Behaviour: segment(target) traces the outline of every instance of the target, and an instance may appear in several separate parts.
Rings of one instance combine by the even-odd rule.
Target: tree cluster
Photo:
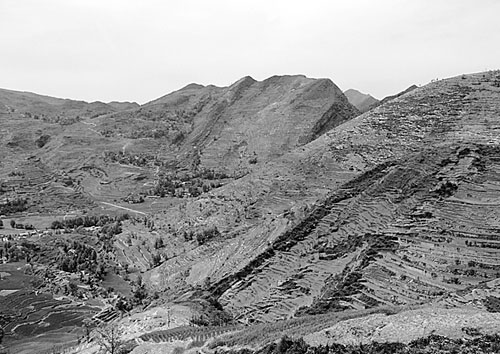
[[[180,173],[172,175],[164,175],[159,178],[155,186],[151,191],[151,194],[162,197],[168,196],[184,198],[185,197],[196,197],[211,190],[219,187],[223,185],[221,181],[223,179],[230,178],[227,174],[209,169],[204,169],[193,173]]]
[[[213,226],[209,228],[196,233],[195,234],[195,238],[198,244],[198,245],[202,245],[209,241],[210,240],[220,236],[220,232],[216,226]]]
[[[26,198],[19,198],[12,200],[8,200],[4,203],[0,205],[0,214],[4,215],[22,212],[28,209],[28,202]]]
[[[0,250],[0,258],[6,257],[9,262],[16,262],[22,259],[26,259],[27,262],[30,262],[34,254],[39,251],[40,247],[35,244],[31,243],[26,240],[24,240],[19,244],[9,241],[3,243],[3,247]]]
[[[91,227],[95,226],[102,227],[117,222],[119,222],[130,219],[130,215],[125,213],[115,217],[106,215],[98,215],[100,216],[93,215],[91,216],[87,215],[80,217],[62,220],[56,220],[52,222],[50,228],[53,229],[75,229],[79,227]]]
[[[192,230],[186,231],[185,229],[182,233],[182,234],[184,241],[188,242],[194,240],[199,244],[197,245],[202,245],[209,241],[210,240],[215,238],[221,235],[220,232],[216,226],[212,226],[210,227],[200,231],[195,232]]]
[[[150,155],[145,153],[135,154],[124,152],[120,150],[119,152],[108,151],[104,152],[104,160],[111,162],[116,162],[121,164],[139,166],[137,167],[154,166],[161,166],[162,162],[155,156]]]
[[[101,278],[105,275],[105,268],[103,264],[97,261],[98,256],[96,250],[92,247],[76,241],[75,241],[70,245],[66,243],[61,246],[61,253],[57,260],[58,266],[61,270],[72,273],[84,270]]]

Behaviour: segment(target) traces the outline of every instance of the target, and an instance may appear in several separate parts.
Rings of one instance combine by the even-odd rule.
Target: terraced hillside
[[[165,288],[177,278],[195,286],[210,283],[209,288],[226,310],[242,321],[269,321],[300,314],[321,312],[329,309],[360,308],[389,303],[411,304],[464,296],[470,287],[485,287],[486,292],[497,292],[483,283],[496,277],[498,236],[496,230],[498,220],[495,197],[498,193],[497,154],[499,120],[500,76],[498,72],[462,76],[429,84],[337,127],[310,143],[267,164],[252,174],[168,212],[168,223],[181,230],[198,229],[214,225],[223,233],[220,237],[168,260],[150,273],[149,280],[154,287]],[[163,217],[158,214],[157,223],[161,225]]]
[[[5,335],[3,342],[7,347],[18,352],[25,350],[41,350],[45,345],[48,350],[52,344],[69,341],[76,341],[83,331],[82,320],[95,314],[100,308],[74,303],[66,299],[55,300],[50,294],[38,293],[20,290],[20,291],[1,297],[0,312],[0,324],[3,328]],[[37,337],[37,343],[30,343],[30,339]]]
[[[140,316],[140,306],[161,306],[177,302],[193,310],[192,322],[221,323],[228,327],[198,329],[188,328],[172,329],[169,312],[165,316],[149,311],[144,318],[134,317],[125,338],[140,346],[166,345],[177,340],[202,342],[227,330],[240,329],[233,339],[238,346],[271,323],[279,327],[311,321],[316,331],[325,331],[323,317],[342,315],[375,313],[396,307],[406,314],[381,321],[398,321],[415,308],[440,307],[443,318],[451,314],[450,307],[481,312],[476,322],[491,317],[491,327],[498,323],[496,315],[488,317],[487,312],[498,312],[500,301],[500,215],[498,209],[500,190],[500,72],[493,71],[448,79],[417,88],[359,116],[330,80],[311,80],[301,76],[274,77],[259,83],[247,77],[226,88],[191,85],[139,108],[83,119],[68,126],[44,121],[40,131],[29,129],[34,118],[8,113],[0,116],[6,124],[1,133],[12,144],[3,146],[12,165],[4,170],[2,192],[8,197],[24,184],[34,201],[33,190],[48,190],[53,200],[72,200],[67,209],[90,203],[134,212],[137,217],[123,222],[119,234],[110,236],[106,245],[116,265],[113,276],[130,279],[139,298],[134,316]],[[101,313],[101,317],[124,324],[113,309]],[[150,192],[167,179],[167,197]],[[35,142],[53,128],[52,135],[39,148]],[[13,134],[15,124],[27,128],[28,134]],[[160,328],[140,324],[154,319]],[[189,321],[186,316],[174,326],[185,326]],[[202,180],[202,186],[192,185],[192,179]],[[414,328],[426,327],[424,320]],[[22,152],[17,160],[12,151]],[[24,181],[27,173],[32,183]],[[95,342],[81,345],[90,348]]]
[[[98,102],[91,103],[43,96],[27,92],[20,92],[0,89],[0,120],[1,124],[0,135],[1,140],[0,149],[2,156],[0,160],[0,171],[2,200],[22,198],[27,199],[28,212],[44,212],[85,210],[93,205],[92,195],[83,190],[86,180],[93,177],[89,171],[102,160],[103,151],[117,145],[116,149],[122,149],[123,141],[107,139],[94,130],[88,120],[97,116],[135,107],[137,104],[116,103],[109,105]],[[98,183],[98,179],[93,179],[92,184]],[[125,174],[120,171],[121,177]]]

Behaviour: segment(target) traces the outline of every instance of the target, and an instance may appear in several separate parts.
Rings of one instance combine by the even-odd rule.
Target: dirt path
[[[106,202],[100,202],[100,203],[117,208],[122,209],[136,213],[143,215],[146,215],[146,213],[132,209],[124,207],[114,204]]]
[[[81,121],[81,123],[95,127],[96,127],[96,124],[91,122],[89,122]],[[101,136],[103,136],[100,132],[92,128],[88,127],[89,130]]]
[[[123,155],[124,153],[125,155],[126,149],[130,144],[130,141],[127,141],[122,148]]]

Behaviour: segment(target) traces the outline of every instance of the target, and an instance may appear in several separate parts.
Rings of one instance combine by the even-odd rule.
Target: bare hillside
[[[137,109],[104,117],[96,121],[99,130],[109,136],[119,135],[131,138],[146,138],[151,137],[164,138],[167,145],[163,148],[162,153],[164,158],[184,168],[211,169],[238,175],[244,174],[249,170],[298,146],[304,145],[334,127],[354,117],[357,113],[334,83],[327,79],[310,79],[303,76],[275,76],[261,82],[256,81],[250,77],[244,77],[230,86],[224,88],[191,84],[182,89],[155,100]]]

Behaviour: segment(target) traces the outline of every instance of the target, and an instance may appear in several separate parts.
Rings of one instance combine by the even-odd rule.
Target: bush
[[[200,232],[195,235],[196,240],[199,245],[203,245],[204,244],[208,241],[216,237],[220,236],[220,233],[216,226],[214,226]]]
[[[36,140],[36,144],[38,148],[41,148],[45,146],[50,139],[50,136],[48,135],[42,135]]]

